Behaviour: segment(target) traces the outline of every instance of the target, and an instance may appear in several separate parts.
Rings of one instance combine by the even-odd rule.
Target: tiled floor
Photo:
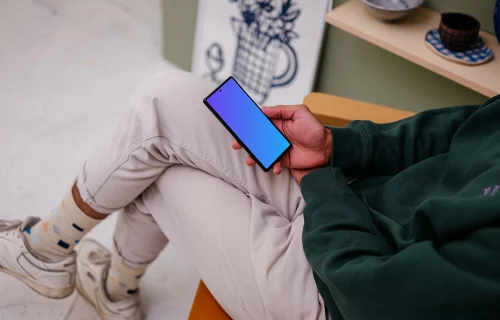
[[[17,0],[0,2],[0,218],[22,218],[28,215],[45,215],[68,189],[83,160],[103,133],[111,130],[124,110],[131,90],[153,74],[173,67],[161,57],[160,0],[94,0],[78,1],[56,0]],[[186,319],[198,279],[192,270],[171,246],[163,253],[144,278],[142,289],[143,305],[149,319]],[[0,319],[95,319],[96,315],[83,300],[75,295],[61,301],[43,299],[15,280],[0,273]],[[110,246],[114,220],[112,216],[91,232],[91,236]]]

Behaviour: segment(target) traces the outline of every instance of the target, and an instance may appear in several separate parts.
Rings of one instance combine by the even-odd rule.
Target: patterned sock
[[[24,233],[28,243],[33,251],[41,256],[51,260],[57,260],[68,255],[74,247],[86,233],[90,231],[100,220],[93,219],[89,217],[82,211],[77,206],[70,191],[58,206],[47,216],[32,227],[25,230]]]
[[[115,249],[113,251],[111,263],[106,279],[105,288],[109,298],[114,302],[125,299],[131,295],[138,293],[140,280],[146,269],[147,265],[142,265],[139,267],[131,267],[125,264]]]

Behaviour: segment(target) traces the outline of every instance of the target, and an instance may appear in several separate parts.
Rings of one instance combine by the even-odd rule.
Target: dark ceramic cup
[[[477,39],[481,26],[478,20],[471,16],[459,13],[443,13],[438,31],[443,44],[448,50],[459,52],[464,51],[474,43]]]

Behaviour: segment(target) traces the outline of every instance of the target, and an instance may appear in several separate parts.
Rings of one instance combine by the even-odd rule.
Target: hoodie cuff
[[[364,169],[367,163],[369,147],[365,132],[361,125],[354,121],[347,126],[342,128],[336,127],[326,127],[332,131],[332,145],[331,166],[333,167],[337,167],[343,170],[346,175],[350,177],[358,176]]]

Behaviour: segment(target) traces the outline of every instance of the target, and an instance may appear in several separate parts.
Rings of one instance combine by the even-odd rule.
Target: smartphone
[[[291,146],[290,142],[286,138],[266,116],[257,105],[236,81],[233,77],[230,77],[225,81],[207,97],[203,101],[204,103],[255,161],[265,172],[269,171],[280,158]]]

